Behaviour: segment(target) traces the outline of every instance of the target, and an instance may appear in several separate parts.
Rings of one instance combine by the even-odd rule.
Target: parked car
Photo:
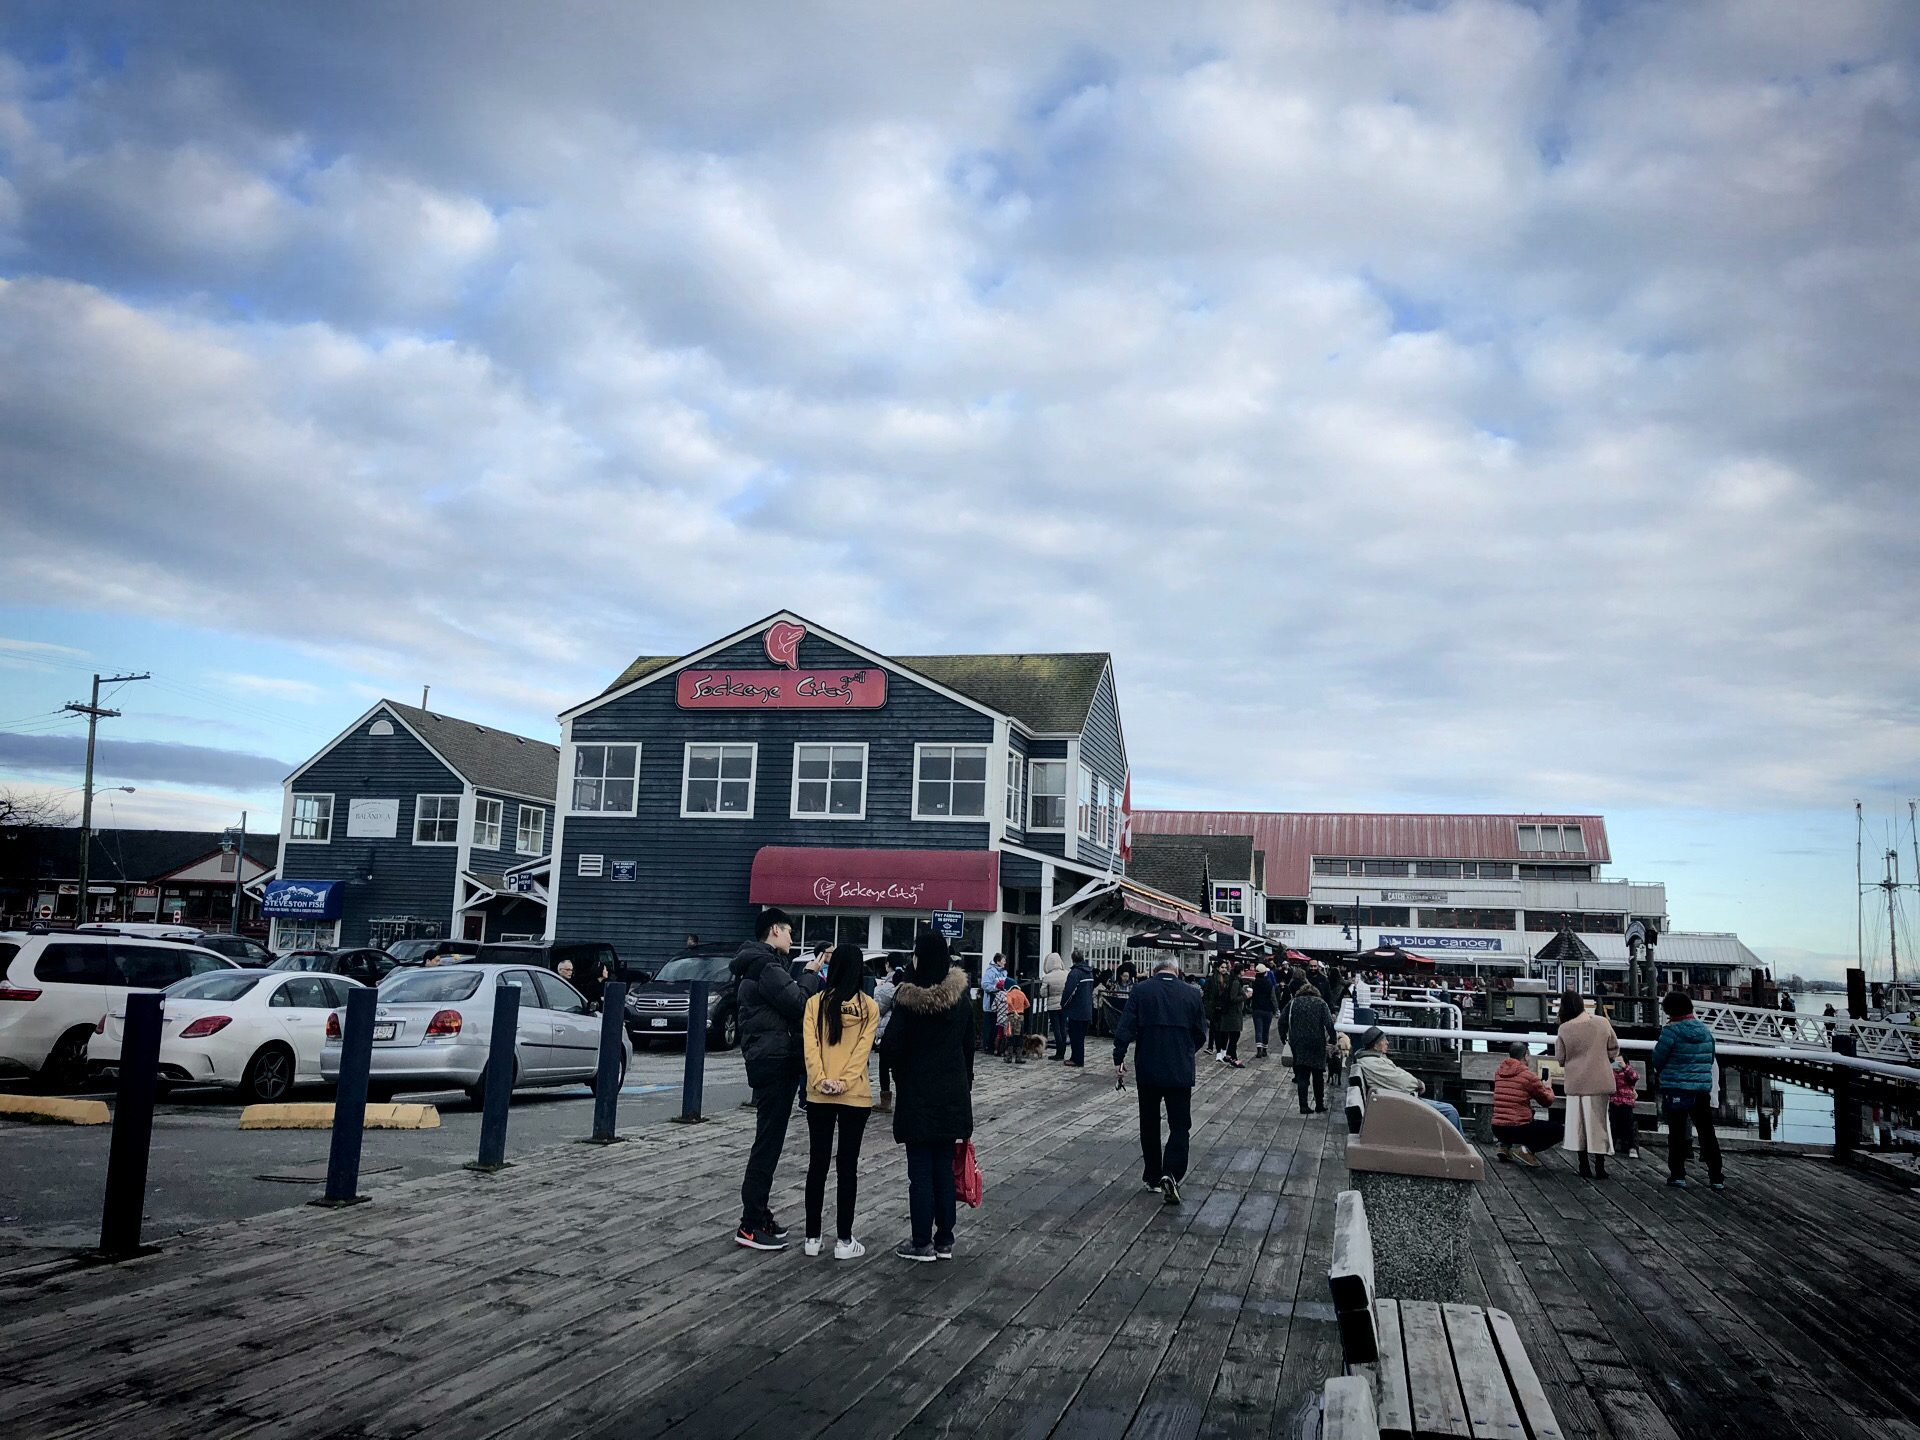
[[[72,933],[115,934],[141,938],[174,940],[197,943],[205,933],[197,927],[183,924],[156,922],[123,921],[119,922],[87,922],[75,926]]]
[[[442,959],[452,956],[472,959],[479,951],[479,941],[458,939],[429,939],[417,938],[394,941],[386,947],[386,952],[401,966],[422,964],[430,957]]]
[[[328,1018],[360,984],[343,976],[241,969],[193,976],[166,987],[163,1003],[160,1078],[167,1083],[211,1084],[237,1090],[248,1103],[273,1103],[284,1099],[295,1085],[321,1082],[320,1057]],[[126,1014],[123,1004],[105,1014],[88,1047],[89,1072],[102,1074],[118,1072]]]
[[[625,1027],[638,1046],[654,1040],[685,1039],[689,1023],[691,982],[701,979],[709,982],[707,1045],[716,1051],[732,1048],[738,1041],[736,982],[729,965],[744,942],[707,942],[685,948],[664,964],[650,979],[629,989],[626,1001]]]
[[[225,956],[183,944],[94,930],[90,932],[33,933],[0,941],[0,1072],[36,1074],[47,1088],[74,1089],[86,1083],[89,1042],[103,1015],[123,1005],[129,991],[158,991],[189,976],[240,968]]]
[[[384,1097],[403,1090],[463,1089],[476,1107],[483,1102],[495,995],[502,986],[519,986],[520,1000],[515,1052],[515,1087],[592,1083],[597,1069],[600,1021],[589,1012],[584,996],[552,972],[527,965],[466,963],[405,970],[381,989],[375,1017],[369,1090]],[[320,1068],[327,1081],[338,1080],[345,1015],[336,1011],[328,1018]],[[623,1042],[620,1075],[623,1082],[633,1047]]]
[[[269,968],[277,957],[270,949],[256,941],[244,936],[227,933],[205,933],[195,943],[200,947],[226,956],[241,965],[252,968]]]
[[[474,958],[478,963],[535,965],[556,972],[562,960],[573,963],[572,983],[596,1006],[600,998],[600,973],[604,968],[606,980],[631,980],[615,948],[606,942],[572,942],[552,944],[525,942],[500,942],[482,945]]]
[[[396,962],[387,952],[369,947],[350,947],[335,949],[312,949],[295,951],[274,960],[269,968],[276,970],[287,970],[342,975],[366,986],[376,986],[396,968]]]

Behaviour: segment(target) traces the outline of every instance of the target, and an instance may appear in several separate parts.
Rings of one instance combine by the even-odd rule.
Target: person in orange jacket
[[[1526,1042],[1516,1041],[1509,1046],[1508,1058],[1502,1061],[1495,1075],[1492,1131],[1499,1142],[1497,1158],[1505,1162],[1517,1157],[1524,1165],[1539,1166],[1538,1154],[1561,1141],[1565,1127],[1559,1122],[1534,1117],[1534,1104],[1548,1108],[1555,1098],[1552,1090],[1526,1062],[1529,1051]]]
[[[1017,982],[1011,978],[996,999],[996,1019],[1002,1035],[1002,1058],[1006,1063],[1025,1064],[1023,1027],[1025,1017],[1031,1002]]]

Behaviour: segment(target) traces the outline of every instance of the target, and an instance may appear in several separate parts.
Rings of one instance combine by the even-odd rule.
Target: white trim
[[[427,792],[415,795],[415,806],[411,834],[412,844],[423,847],[441,848],[454,847],[462,844],[463,819],[466,808],[463,802],[465,791],[459,792]],[[454,837],[449,840],[423,840],[419,838],[422,817],[420,802],[430,798],[439,801],[449,798],[456,799],[456,814],[454,818]],[[446,818],[437,805],[433,823],[437,826],[446,823]]]
[[[915,742],[911,777],[910,818],[915,821],[990,825],[993,816],[988,796],[992,790],[992,757],[995,749],[991,742],[958,741]],[[923,814],[919,807],[919,795],[921,752],[928,748],[981,750],[985,752],[986,773],[983,779],[983,812],[978,815],[951,815]],[[950,777],[948,783],[950,788],[955,782]]]
[[[710,656],[763,632],[776,622],[785,621],[804,626],[809,635],[818,637],[866,660],[877,668],[909,677],[913,682],[983,715],[999,718],[1002,713],[970,697],[951,689],[907,666],[869,650],[790,611],[782,610],[701,649],[673,661],[617,690],[605,693],[561,712],[559,718],[565,727],[574,718],[697,664]]]
[[[680,791],[680,819],[737,821],[754,819],[757,802],[758,760],[758,741],[684,741],[683,746],[682,783]],[[725,750],[746,748],[751,754],[746,811],[690,811],[687,807],[687,795],[690,782],[690,766],[691,750],[696,747],[721,749],[723,765]],[[722,776],[716,780],[716,806],[719,802],[719,785],[725,783]]]
[[[864,821],[867,817],[867,802],[871,789],[870,742],[819,740],[797,740],[793,742],[789,818],[795,820],[818,821]],[[798,773],[800,749],[807,746],[834,748],[858,748],[861,752],[862,773],[859,812],[854,814],[837,814],[828,812],[800,812],[797,806],[800,777]],[[831,776],[829,772],[828,804],[831,805]]]
[[[546,844],[548,829],[547,807],[537,803],[523,802],[517,805],[515,820],[515,835],[513,853],[517,855],[538,858],[546,854]],[[539,820],[539,830],[536,848],[529,850],[522,846],[521,839],[525,832],[525,817],[530,810]]]
[[[497,797],[475,793],[472,803],[472,819],[469,826],[470,848],[498,852],[503,852],[505,801]],[[494,834],[494,843],[490,845],[482,844],[478,832],[478,826],[482,823],[479,819],[479,807],[483,804],[489,804],[498,808],[498,815],[492,823]]]
[[[331,841],[336,808],[336,792],[298,792],[287,790],[285,826],[286,832],[282,837],[285,844],[328,845]],[[294,820],[294,801],[298,798],[317,798],[323,797],[328,801],[327,824],[327,838],[320,839],[296,837],[292,835]]]
[[[1006,720],[996,719],[988,763],[989,790],[998,789],[1000,802],[997,807],[989,801],[986,808],[990,828],[988,848],[992,848],[1004,839],[1008,825],[1006,814],[1007,805],[1006,778],[1009,760],[1013,753],[1009,738],[1010,725]],[[998,776],[998,785],[993,783]]]
[[[640,742],[589,740],[578,744],[568,741],[561,746],[558,801],[565,802],[559,808],[567,814],[602,816],[636,816],[640,795],[641,773],[644,744]],[[631,805],[625,809],[573,809],[575,756],[581,746],[591,746],[606,749],[632,747],[634,754],[633,796]]]
[[[1041,764],[1059,764],[1065,770],[1068,765],[1067,757],[1039,757],[1029,753],[1026,760],[1027,768],[1027,820],[1031,822],[1031,800],[1038,792],[1033,782],[1032,767]],[[1044,826],[1028,823],[1022,827],[1023,833],[1032,834],[1065,834],[1072,828],[1065,822],[1065,807],[1073,792],[1069,789],[1063,789],[1061,796],[1063,804],[1063,824],[1059,826]]]
[[[458,838],[452,893],[452,906],[449,912],[448,937],[465,938],[461,932],[464,912],[462,876],[471,869],[473,821],[477,796],[476,788],[469,783],[464,785],[461,793],[456,834]],[[484,939],[484,921],[480,938]]]
[[[572,744],[571,722],[563,718],[560,722],[561,735],[560,754],[548,852],[544,858],[551,866],[547,886],[546,920],[543,929],[543,943],[552,944],[556,940],[560,903],[564,830],[567,811],[564,801],[570,798],[570,768],[567,759]],[[639,760],[636,756],[636,782],[638,777]],[[639,788],[636,783],[636,802]]]

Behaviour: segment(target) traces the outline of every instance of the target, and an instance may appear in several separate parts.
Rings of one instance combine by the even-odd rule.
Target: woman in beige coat
[[[1607,1107],[1615,1086],[1612,1066],[1621,1054],[1616,1034],[1607,1018],[1597,1012],[1589,1013],[1579,992],[1568,989],[1561,998],[1555,1056],[1563,1067],[1563,1086],[1566,1099],[1565,1149],[1578,1154],[1580,1175],[1606,1179],[1605,1157],[1613,1152]]]

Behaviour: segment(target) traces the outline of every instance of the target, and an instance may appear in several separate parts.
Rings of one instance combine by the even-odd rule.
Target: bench
[[[1418,1440],[1422,1437],[1465,1437],[1469,1440],[1564,1440],[1561,1430],[1509,1313],[1470,1305],[1387,1298],[1375,1294],[1372,1237],[1362,1196],[1355,1190],[1338,1195],[1329,1283],[1348,1374],[1328,1380],[1323,1398],[1321,1440]]]

